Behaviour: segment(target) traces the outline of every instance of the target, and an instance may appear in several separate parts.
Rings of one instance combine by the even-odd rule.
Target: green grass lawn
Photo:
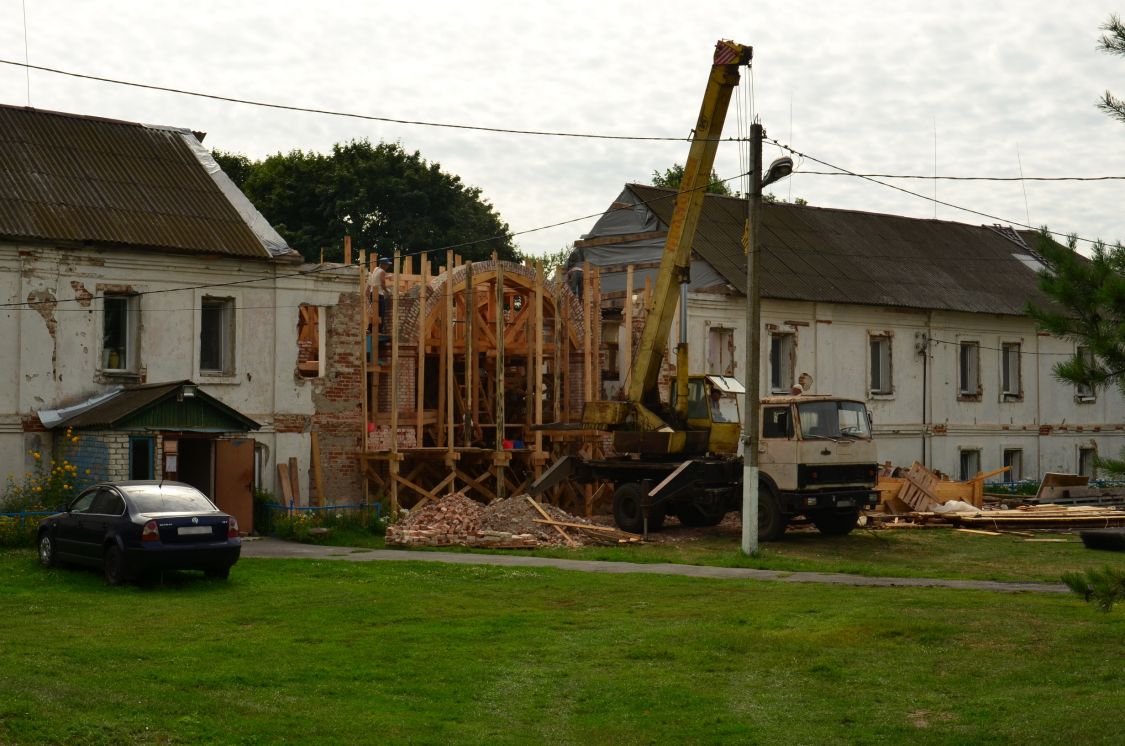
[[[858,530],[845,537],[823,537],[817,532],[789,531],[782,541],[763,543],[756,558],[741,554],[738,534],[726,533],[688,541],[625,546],[518,550],[539,556],[651,563],[660,562],[795,571],[840,572],[871,576],[920,577],[1014,581],[1057,582],[1064,571],[1109,567],[1125,570],[1125,553],[1086,550],[1076,534],[1040,534],[1037,538],[1063,539],[1059,542],[1036,542],[1019,535],[991,536],[974,535],[946,529]],[[330,534],[326,541],[343,546],[383,547],[382,537],[355,532]],[[443,547],[442,551],[470,551]]]
[[[587,744],[618,743],[1119,743],[1125,689],[1125,609],[1102,614],[1072,595],[995,593],[938,589],[865,588],[414,563],[363,563],[299,560],[242,560],[225,583],[186,573],[155,587],[109,588],[94,571],[38,568],[32,550],[0,550],[0,640],[0,744],[373,743]]]

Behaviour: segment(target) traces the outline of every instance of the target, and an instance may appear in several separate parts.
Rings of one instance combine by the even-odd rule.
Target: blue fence
[[[42,517],[56,514],[59,511],[20,511],[18,512],[0,512],[0,518],[16,518],[19,525],[23,525],[26,519],[36,522]]]

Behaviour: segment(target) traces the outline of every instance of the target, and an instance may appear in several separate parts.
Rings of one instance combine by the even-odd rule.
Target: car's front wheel
[[[103,559],[103,567],[106,580],[110,585],[117,586],[126,583],[131,579],[122,550],[115,544],[109,546],[106,550]]]
[[[45,533],[40,536],[38,548],[39,563],[46,568],[50,568],[57,565],[57,561],[55,544],[52,537],[49,533]]]

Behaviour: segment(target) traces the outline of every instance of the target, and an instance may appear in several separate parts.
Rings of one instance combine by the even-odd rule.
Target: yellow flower
[[[41,487],[37,485],[33,489],[33,491],[38,492],[42,491],[41,490]]]
[[[84,473],[86,474],[84,475],[90,475],[91,471],[90,469],[85,469]]]
[[[41,460],[41,453],[36,451],[32,453],[33,456],[36,461]]]
[[[63,485],[63,489],[70,489],[70,485],[65,483]]]

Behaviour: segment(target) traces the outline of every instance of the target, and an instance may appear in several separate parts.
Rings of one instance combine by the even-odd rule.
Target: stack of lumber
[[[955,481],[942,478],[940,474],[915,461],[909,469],[892,468],[889,463],[883,469],[898,476],[880,476],[876,487],[880,494],[880,502],[885,512],[895,514],[930,511],[936,506],[952,500],[960,501],[979,508],[984,504],[984,481],[1009,470],[1009,467],[978,474],[969,481]]]
[[[952,524],[971,528],[1000,529],[1059,529],[1104,528],[1125,526],[1125,511],[1097,506],[1064,506],[1047,504],[1035,506],[1023,506],[1010,510],[996,510],[939,514],[940,519]]]
[[[423,505],[408,512],[399,522],[387,527],[386,544],[401,546],[456,546],[502,548],[528,548],[563,545],[573,547],[591,544],[639,543],[641,538],[612,528],[593,525],[554,506],[541,504],[526,495],[503,499],[484,505],[460,492]]]

